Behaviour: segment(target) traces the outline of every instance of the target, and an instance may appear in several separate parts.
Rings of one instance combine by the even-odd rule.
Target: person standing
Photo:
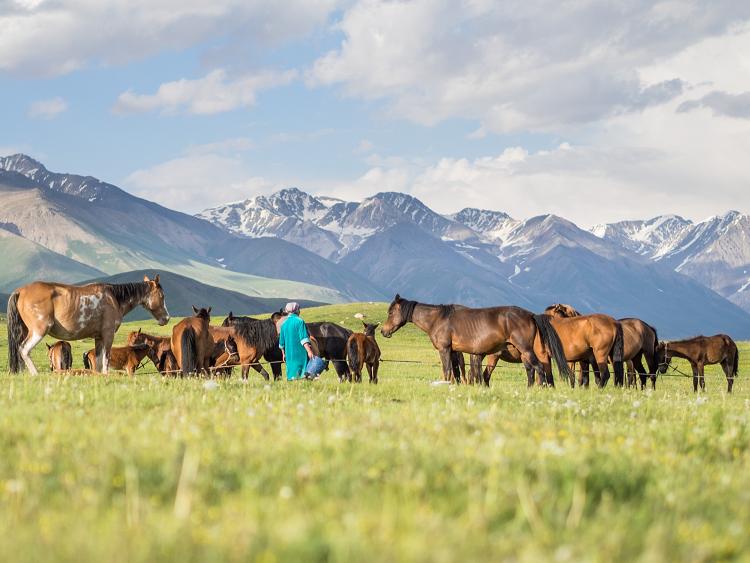
[[[281,327],[279,335],[279,346],[282,351],[282,357],[286,364],[287,380],[291,381],[305,378],[308,360],[313,358],[313,352],[307,328],[303,319],[299,316],[300,308],[299,304],[295,302],[286,303],[285,312],[289,314]]]

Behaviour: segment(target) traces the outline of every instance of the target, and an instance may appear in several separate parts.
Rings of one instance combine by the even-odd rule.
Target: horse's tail
[[[65,343],[60,347],[62,348],[61,357],[61,370],[70,370],[72,367],[72,351],[70,345]]]
[[[183,332],[181,338],[181,372],[183,376],[197,372],[197,354],[196,335],[195,331],[192,327],[188,327]]]
[[[550,321],[550,316],[544,314],[533,316],[534,322],[540,335],[543,345],[550,351],[552,356],[557,364],[559,373],[569,380],[573,375],[569,368],[559,336]]]
[[[616,333],[611,352],[612,360],[614,365],[615,381],[624,383],[624,368],[623,364],[624,350],[624,339],[622,326],[620,322],[616,322]]]
[[[733,355],[732,364],[732,371],[731,376],[735,378],[738,374],[739,356],[738,348],[736,344],[731,337],[725,336],[725,338],[729,351]]]
[[[359,373],[360,358],[358,342],[356,338],[350,338],[347,342],[347,354],[348,364],[351,371],[355,373]]]
[[[28,333],[28,329],[22,319],[19,312],[17,303],[19,296],[19,292],[14,292],[9,298],[7,306],[7,328],[9,367],[10,373],[18,373],[21,369],[21,365],[22,361],[20,353],[21,347]]]
[[[88,369],[87,370],[91,369],[91,365],[89,357],[89,351],[83,353],[83,363],[84,369]]]

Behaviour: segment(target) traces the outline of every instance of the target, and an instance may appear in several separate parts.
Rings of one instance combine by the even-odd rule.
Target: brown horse
[[[355,382],[362,382],[362,366],[366,364],[370,383],[378,384],[378,374],[381,352],[375,337],[375,330],[380,323],[369,324],[363,321],[364,329],[364,333],[353,333],[349,338],[347,342],[347,352],[349,368]]]
[[[482,373],[482,378],[485,384],[488,385],[492,374],[499,360],[501,360],[507,363],[517,364],[522,363],[521,353],[511,344],[508,344],[497,353],[489,356],[487,363]],[[570,305],[558,303],[550,306],[545,309],[544,314],[550,316],[563,318],[580,316],[580,313]],[[527,384],[530,388],[534,383],[534,374],[533,370],[527,368]],[[568,365],[571,372],[574,372],[575,362],[568,361]],[[478,372],[481,368],[481,362],[480,362],[474,369]],[[539,342],[535,342],[535,351],[539,346]],[[540,379],[539,384],[547,382]],[[472,362],[476,363],[476,359],[472,358]]]
[[[170,350],[171,346],[170,337],[155,336],[150,334],[144,333],[139,327],[138,331],[133,331],[129,333],[126,342],[126,346],[134,346],[144,344],[149,347],[148,356],[156,368],[159,369],[159,364],[162,353],[166,350]]]
[[[242,379],[247,379],[250,367],[257,369],[256,366],[260,367],[261,351],[248,337],[247,333],[240,324],[234,326],[222,327],[211,326],[209,330],[214,346],[214,350],[213,365],[222,364],[221,368],[230,368],[237,365],[241,366]],[[223,343],[231,340],[235,350],[233,354],[229,353],[227,358],[222,355],[227,351],[222,351]],[[264,378],[268,380],[268,374],[263,369]]]
[[[150,347],[146,344],[138,344],[133,346],[111,347],[110,364],[110,368],[117,370],[124,370],[131,377],[141,365],[142,360],[149,355]],[[85,369],[89,370],[94,369],[96,362],[96,351],[95,348],[88,351],[83,354],[83,364]]]
[[[63,341],[58,341],[51,345],[47,344],[50,371],[66,371],[72,369],[72,349],[70,343]]]
[[[183,376],[202,372],[209,376],[210,361],[214,346],[214,342],[209,331],[211,307],[198,309],[193,305],[194,316],[185,318],[173,327],[171,342],[171,350]]]
[[[384,337],[389,338],[406,323],[411,322],[428,334],[433,345],[439,352],[445,381],[451,377],[451,352],[459,352],[473,354],[481,360],[485,355],[499,353],[509,342],[520,352],[524,365],[535,370],[544,378],[545,374],[545,362],[549,363],[548,349],[551,353],[561,373],[568,377],[570,373],[560,340],[550,322],[550,316],[536,315],[522,308],[511,306],[487,308],[468,308],[450,305],[429,305],[407,300],[397,295],[388,308],[388,318],[380,330]],[[544,346],[540,346],[539,355],[534,351],[534,342],[538,334]]]
[[[9,360],[9,370],[13,373],[20,372],[22,361],[33,376],[38,372],[30,357],[31,350],[48,334],[56,338],[67,341],[94,338],[95,342],[97,371],[108,372],[110,352],[115,333],[121,324],[123,317],[137,306],[141,305],[151,313],[162,326],[170,320],[158,274],[152,281],[146,276],[141,283],[116,284],[96,283],[83,286],[77,286],[54,283],[34,282],[15,290],[9,298],[7,312]]]
[[[697,392],[700,383],[701,390],[705,391],[704,365],[720,364],[727,379],[727,392],[731,393],[734,381],[738,374],[739,353],[736,345],[732,338],[724,334],[713,336],[699,336],[689,339],[659,343],[656,353],[659,373],[665,373],[669,366],[673,357],[683,358],[689,361],[692,368],[694,392]]]

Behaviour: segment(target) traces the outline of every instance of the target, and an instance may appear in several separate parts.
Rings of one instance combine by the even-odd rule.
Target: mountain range
[[[20,284],[39,277],[73,282],[119,274],[135,278],[141,270],[165,271],[252,298],[292,298],[323,302],[386,300],[396,292],[424,302],[455,302],[475,306],[514,303],[537,311],[554,302],[569,302],[584,312],[602,311],[618,316],[638,316],[660,328],[665,336],[723,332],[750,339],[749,218],[736,212],[695,224],[675,216],[602,225],[587,231],[555,214],[520,220],[496,210],[464,209],[452,215],[441,215],[410,195],[386,191],[357,202],[313,196],[295,187],[210,209],[192,217],[134,196],[113,185],[88,176],[54,173],[27,155],[0,157],[0,247],[8,263],[0,273],[0,292],[8,292]]]
[[[358,202],[316,197],[294,187],[209,209],[197,215],[232,233],[247,237],[276,237],[290,242],[366,276],[379,286],[429,302],[455,301],[471,305],[514,303],[537,310],[555,301],[570,302],[583,311],[606,311],[617,316],[638,315],[677,335],[726,331],[750,335],[749,317],[750,305],[750,217],[734,211],[698,224],[673,216],[596,226],[589,231],[553,214],[518,220],[501,211],[466,208],[448,216],[436,213],[416,198],[401,193],[383,192]]]

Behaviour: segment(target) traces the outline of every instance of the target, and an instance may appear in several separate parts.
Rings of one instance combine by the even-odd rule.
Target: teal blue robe
[[[304,377],[308,359],[307,351],[303,345],[310,342],[309,335],[304,321],[296,314],[289,314],[287,318],[281,326],[279,338],[279,347],[284,350],[285,356],[287,375],[287,380],[293,380],[300,379]]]

